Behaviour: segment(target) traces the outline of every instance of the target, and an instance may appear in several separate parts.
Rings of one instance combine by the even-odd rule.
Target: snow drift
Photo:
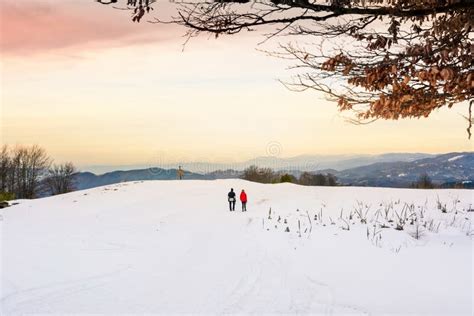
[[[473,199],[472,190],[420,190],[341,187],[303,187],[290,184],[264,185],[238,180],[211,181],[164,181],[130,182],[36,200],[20,201],[18,205],[0,211],[1,249],[1,315],[35,313],[76,313],[231,314],[408,314],[472,315],[473,308],[472,217]],[[226,197],[231,187],[238,191],[245,189],[249,197],[248,213],[229,212]]]

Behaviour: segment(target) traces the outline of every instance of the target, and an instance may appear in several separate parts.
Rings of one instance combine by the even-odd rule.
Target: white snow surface
[[[453,161],[460,159],[464,157],[464,155],[457,155],[459,156],[455,156],[453,157],[448,159],[448,161],[452,162]]]
[[[1,315],[40,314],[110,314],[255,314],[370,315],[388,314],[443,315],[473,315],[473,259],[472,226],[473,190],[423,190],[347,187],[306,187],[289,184],[264,185],[240,180],[218,180],[213,181],[152,181],[124,183],[35,200],[23,200],[17,205],[0,210],[1,249]],[[394,230],[397,215],[408,211],[422,223],[427,223],[419,240],[412,237],[416,224],[406,223],[403,231]],[[232,186],[238,194],[244,188],[249,196],[248,212],[242,213],[238,202],[235,212],[228,212],[227,193]],[[367,224],[362,223],[355,210],[367,213]],[[446,213],[442,213],[440,205],[445,205]]]

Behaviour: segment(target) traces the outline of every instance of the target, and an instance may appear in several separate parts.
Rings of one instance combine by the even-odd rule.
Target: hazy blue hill
[[[241,168],[254,164],[260,167],[269,167],[276,170],[290,173],[298,177],[304,171],[327,173],[332,173],[338,178],[339,182],[345,185],[394,187],[407,187],[421,175],[427,173],[436,184],[453,183],[458,183],[463,181],[474,180],[474,152],[465,152],[463,153],[451,153],[439,155],[417,154],[388,154],[373,156],[360,156],[344,160],[332,161],[335,156],[327,157],[325,161],[314,156],[302,156],[289,159],[263,158],[257,158],[242,165],[234,166],[238,169],[231,168],[201,173],[185,171],[184,179],[221,179],[240,178],[242,174]],[[154,180],[173,180],[177,178],[177,171],[174,167],[169,169],[161,168],[148,168],[142,169],[109,172],[99,175],[88,172],[81,172],[76,174],[76,189],[84,189],[127,181]],[[356,167],[347,168],[343,170],[336,168],[324,168],[325,164],[339,167],[356,165]],[[183,163],[183,167],[186,171],[188,167]],[[199,167],[204,168],[203,162]]]
[[[386,153],[388,154],[374,155],[305,155],[289,158],[259,157],[245,162],[242,167],[246,167],[253,164],[263,167],[269,167],[276,170],[312,171],[318,170],[329,169],[342,170],[366,165],[379,162],[412,161],[423,158],[434,157],[430,154],[416,153]]]
[[[384,154],[371,156],[367,156],[352,158],[335,162],[332,164],[331,169],[342,170],[364,166],[375,163],[394,162],[410,162],[418,159],[434,157],[435,156],[430,154],[416,153],[390,153]]]
[[[339,180],[346,184],[378,186],[406,186],[417,179],[421,175],[426,173],[431,177],[433,181],[438,183],[453,182],[457,182],[469,180],[474,180],[474,153],[470,152],[465,152],[461,153],[454,153],[444,154],[428,158],[419,159],[409,162],[381,162],[359,167],[348,169],[337,173]]]
[[[305,171],[311,171],[329,169],[341,170],[363,166],[379,162],[396,162],[401,161],[410,162],[418,159],[434,157],[435,155],[420,153],[388,153],[377,155],[302,155],[294,157],[286,158],[267,156],[263,156],[241,162],[231,163],[190,162],[179,163],[184,169],[194,173],[205,174],[209,174],[214,172],[219,173],[226,170],[232,170],[241,171],[252,165],[257,165],[261,167],[267,167],[276,170]],[[151,165],[131,165],[127,166],[89,166],[81,169],[100,174],[106,172],[111,172],[117,170],[127,170],[148,169]],[[173,169],[178,166],[175,164],[165,164],[156,166],[165,169]]]
[[[177,178],[177,169],[148,168],[149,169],[144,169],[121,171],[116,171],[110,172],[100,175],[96,175],[90,172],[81,172],[76,174],[76,188],[80,190],[117,183],[129,181],[152,180],[173,180]],[[207,179],[204,175],[188,172],[190,171],[185,171],[184,179]]]

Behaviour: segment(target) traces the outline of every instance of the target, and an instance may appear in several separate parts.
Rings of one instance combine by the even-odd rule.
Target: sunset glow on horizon
[[[426,119],[383,121],[361,126],[347,123],[344,117],[351,113],[338,113],[335,103],[325,100],[324,96],[311,91],[300,93],[288,91],[277,79],[289,80],[292,72],[285,69],[291,64],[267,56],[257,49],[263,34],[255,32],[216,39],[203,36],[191,40],[183,50],[185,30],[175,27],[146,23],[131,23],[128,12],[112,9],[92,1],[72,1],[61,2],[38,0],[27,3],[10,0],[0,2],[1,26],[1,144],[38,144],[45,148],[56,161],[72,161],[78,165],[108,164],[113,165],[148,163],[164,151],[169,161],[241,161],[265,154],[267,143],[278,142],[282,147],[281,156],[287,157],[308,154],[374,154],[388,152],[415,152],[438,153],[457,151],[472,151],[472,140],[467,140],[465,116],[467,112],[467,104],[456,104],[453,109],[439,110]]]

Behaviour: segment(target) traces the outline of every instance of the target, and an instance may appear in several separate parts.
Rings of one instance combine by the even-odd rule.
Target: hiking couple
[[[228,198],[230,211],[235,211],[236,195],[232,187],[231,190],[228,194]],[[243,212],[247,211],[246,207],[247,201],[247,196],[244,190],[242,190],[240,196],[240,200],[242,204],[242,212]]]

